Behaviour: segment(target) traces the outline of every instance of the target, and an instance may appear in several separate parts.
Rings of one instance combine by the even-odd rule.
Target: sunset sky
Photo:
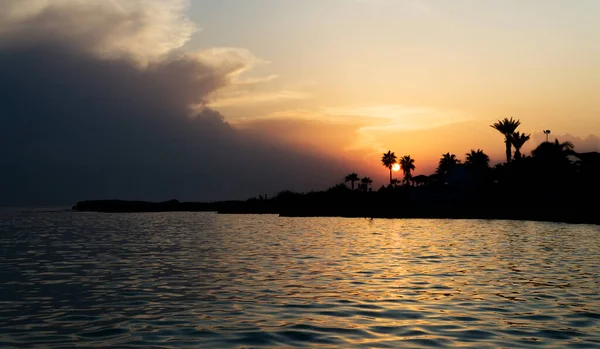
[[[418,159],[425,157],[437,158],[442,151],[466,152],[472,147],[480,147],[497,157],[502,155],[501,136],[487,126],[496,119],[511,116],[522,120],[521,131],[534,133],[544,129],[585,137],[600,130],[600,44],[600,23],[597,19],[600,9],[599,1],[500,1],[370,0],[247,1],[243,0],[207,1],[193,1],[189,16],[205,30],[188,42],[189,49],[201,49],[219,46],[244,47],[268,63],[248,72],[247,77],[264,81],[236,98],[217,97],[213,105],[237,125],[245,126],[257,119],[307,119],[330,124],[356,123],[358,132],[346,138],[332,137],[326,132],[318,142],[326,145],[338,143],[335,152],[342,146],[348,150],[355,146],[380,152],[389,148],[401,154],[411,154]],[[312,138],[308,132],[301,137]]]
[[[4,173],[3,203],[32,203],[99,198],[180,199],[216,200],[252,196],[284,189],[317,190],[340,181],[349,170],[374,179],[376,188],[385,182],[387,173],[379,161],[384,150],[416,158],[417,174],[433,172],[441,153],[450,152],[461,158],[471,149],[481,148],[497,163],[504,154],[503,136],[488,126],[502,117],[521,119],[520,131],[534,134],[524,152],[544,139],[543,128],[552,130],[552,139],[571,140],[579,151],[600,151],[600,20],[600,0],[525,0],[201,0],[183,1],[139,0],[7,0],[0,3],[0,87],[1,156],[12,170]],[[76,179],[64,179],[67,172]]]

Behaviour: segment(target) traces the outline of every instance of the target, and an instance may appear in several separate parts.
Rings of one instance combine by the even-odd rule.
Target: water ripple
[[[199,213],[107,214],[64,212],[0,212],[0,348],[69,347],[170,348],[326,347],[331,348],[438,348],[442,347],[489,348],[600,348],[600,228],[596,226],[506,221],[430,220],[380,220],[321,218],[281,218],[274,216],[242,216]]]

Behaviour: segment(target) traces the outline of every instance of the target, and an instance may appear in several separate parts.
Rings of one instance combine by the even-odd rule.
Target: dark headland
[[[104,200],[79,202],[72,209],[78,211],[115,212],[141,212],[206,211],[230,214],[274,214],[291,217],[319,217],[422,218],[500,219],[600,224],[598,205],[600,201],[600,153],[579,154],[579,160],[566,170],[559,167],[545,168],[530,158],[498,166],[482,173],[473,172],[466,164],[456,164],[445,176],[435,175],[429,176],[427,182],[415,184],[382,186],[378,191],[361,185],[353,190],[343,182],[324,191],[301,193],[283,191],[271,198],[253,198],[243,201],[199,202],[180,202],[176,200],[155,203],[138,201]]]
[[[390,172],[390,184],[373,191],[371,185],[373,181],[368,177],[361,178],[355,173],[348,174],[343,182],[323,191],[303,193],[283,191],[271,198],[261,196],[243,201],[197,202],[180,202],[176,200],[155,203],[136,201],[104,200],[79,202],[72,209],[77,211],[124,212],[207,211],[231,214],[277,214],[281,216],[307,217],[326,216],[380,218],[440,218],[525,220],[576,223],[600,224],[600,152],[577,153],[570,142],[547,141],[540,144],[528,155],[521,154],[520,149],[531,136],[514,131],[521,123],[511,118],[500,121],[492,126],[505,136],[506,162],[489,167],[489,157],[480,149],[467,153],[464,163],[453,154],[443,153],[435,174],[412,176],[416,161],[408,155],[399,158],[391,151],[384,153],[381,162]],[[392,169],[401,169],[404,177],[402,181],[393,178]]]
[[[518,203],[508,199],[490,200],[480,195],[485,193],[465,193],[448,187],[442,192],[435,192],[413,188],[407,190],[403,188],[374,192],[353,192],[345,188],[338,187],[325,191],[302,194],[289,192],[283,192],[271,199],[251,199],[244,201],[198,202],[181,202],[174,200],[163,202],[154,202],[111,200],[99,200],[78,202],[72,209],[76,211],[115,213],[152,212],[215,212],[225,214],[276,214],[287,217],[333,217],[396,218],[491,219],[523,220],[574,223],[600,224],[600,218],[596,205],[588,206],[583,204],[561,206],[565,203],[559,199],[548,197],[546,202],[534,200]]]

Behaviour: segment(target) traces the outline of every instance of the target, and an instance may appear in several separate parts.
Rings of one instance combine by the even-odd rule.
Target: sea
[[[468,348],[600,348],[600,226],[521,221],[418,219],[288,218],[273,215],[228,215],[213,213],[140,213],[121,214],[87,213],[45,209],[5,209],[0,211],[0,348]]]

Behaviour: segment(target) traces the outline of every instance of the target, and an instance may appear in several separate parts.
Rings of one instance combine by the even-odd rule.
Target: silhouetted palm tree
[[[489,162],[490,160],[488,155],[484,153],[481,149],[471,150],[466,156],[465,166],[471,175],[472,177],[473,184],[477,185],[482,184],[488,181],[492,172],[489,166]]]
[[[511,135],[511,143],[515,150],[514,156],[515,160],[520,160],[522,157],[520,150],[525,143],[529,140],[530,140],[530,135],[522,134],[519,131],[515,132]]]
[[[411,180],[412,176],[411,172],[415,169],[415,160],[410,157],[410,155],[406,155],[408,156],[403,156],[400,160],[400,165],[402,172],[403,170],[405,184],[409,184],[410,179]]]
[[[511,137],[512,135],[520,124],[520,120],[515,120],[511,117],[510,119],[506,118],[497,122],[490,126],[495,129],[501,133],[505,136],[506,156],[507,162],[510,162],[511,159],[512,149]]]
[[[355,173],[349,173],[345,178],[345,182],[351,182],[351,187],[353,191],[354,189],[354,182],[359,181],[359,176]]]
[[[460,160],[456,158],[456,154],[454,154],[447,153],[442,155],[442,157],[439,162],[438,168],[436,172],[441,175],[447,175],[452,169],[452,168],[458,164],[460,164]]]
[[[370,186],[373,182],[369,177],[365,177],[361,179],[361,183],[364,191],[368,191],[368,190]]]
[[[489,163],[490,159],[488,155],[484,153],[480,148],[476,151],[472,149],[470,153],[466,153],[466,160],[465,165],[472,168],[479,169],[485,169],[489,168]]]
[[[568,158],[568,156],[575,156],[576,154],[573,143],[569,142],[560,142],[556,138],[554,143],[550,142],[544,142],[540,144],[537,148],[532,151],[532,155],[534,159],[542,160],[544,161],[563,162],[568,161],[568,163],[572,163]]]
[[[392,184],[392,169],[393,165],[397,163],[397,158],[394,152],[388,151],[388,152],[383,154],[383,156],[381,160],[383,165],[384,166],[389,169],[390,179],[390,184]]]
[[[532,167],[534,184],[538,186],[543,185],[550,186],[555,185],[559,182],[567,183],[572,180],[576,170],[576,166],[570,157],[576,155],[572,142],[560,142],[556,140],[553,142],[543,142],[537,148],[532,151]]]

